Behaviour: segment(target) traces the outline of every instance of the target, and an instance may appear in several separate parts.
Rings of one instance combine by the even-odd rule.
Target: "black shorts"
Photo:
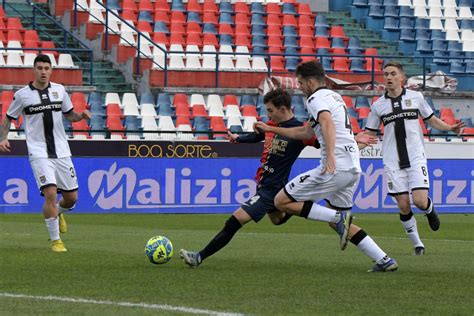
[[[255,195],[241,205],[242,208],[255,222],[259,222],[267,213],[278,211],[274,204],[274,198],[275,194],[263,194],[258,191]]]

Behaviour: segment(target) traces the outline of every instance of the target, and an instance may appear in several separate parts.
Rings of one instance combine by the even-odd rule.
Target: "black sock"
[[[288,213],[285,213],[285,216],[277,223],[274,225],[281,225],[287,222],[293,215]]]
[[[308,218],[308,216],[311,210],[313,203],[312,201],[305,201],[302,209],[299,215],[299,216],[304,218]]]
[[[360,229],[350,240],[350,242],[357,246],[367,235],[367,234],[364,230]]]
[[[408,221],[409,220],[413,217],[413,213],[411,212],[409,213],[405,215],[406,214],[401,214],[401,213],[399,214],[400,218],[401,221],[404,222]]]
[[[217,252],[218,251],[228,244],[235,234],[242,226],[235,216],[234,218],[233,214],[226,222],[223,229],[214,237],[204,249],[200,251],[201,261]]]

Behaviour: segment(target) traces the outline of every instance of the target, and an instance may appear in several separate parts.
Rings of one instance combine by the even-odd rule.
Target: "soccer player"
[[[345,103],[340,95],[326,88],[325,83],[325,73],[321,64],[315,61],[309,61],[299,65],[296,70],[296,74],[301,90],[308,96],[307,107],[310,115],[309,124],[291,128],[285,128],[269,126],[262,122],[256,122],[255,127],[266,132],[270,132],[289,138],[302,140],[311,138],[315,133],[321,145],[321,159],[318,167],[297,176],[285,185],[276,196],[274,201],[277,208],[289,214],[296,215],[307,219],[327,222],[341,234],[336,224],[342,219],[346,228],[341,236],[341,250],[345,249],[349,240],[361,251],[374,260],[375,264],[369,272],[384,272],[397,270],[398,266],[397,262],[386,254],[364,230],[353,224],[350,212],[353,206],[353,194],[359,180],[361,171],[359,157],[359,149],[353,134]],[[316,203],[323,199],[327,202],[328,208]]]
[[[26,140],[30,162],[36,182],[44,198],[43,212],[47,228],[49,232],[51,243],[51,250],[55,252],[67,252],[65,246],[60,237],[60,233],[66,232],[67,226],[62,213],[73,209],[77,199],[78,182],[73,164],[70,158],[71,154],[62,120],[62,114],[71,122],[75,122],[85,119],[90,119],[91,115],[88,109],[81,113],[74,112],[72,103],[63,85],[50,82],[52,72],[51,59],[46,55],[40,54],[35,58],[33,68],[35,80],[16,92],[0,129],[0,151],[10,152],[10,144],[7,137],[12,120],[17,120],[23,113],[25,124]],[[61,191],[62,197],[57,203],[57,191]]]
[[[319,147],[319,143],[314,136],[306,141],[290,139],[271,133],[253,133],[241,136],[229,133],[230,141],[238,143],[253,143],[265,140],[264,149],[260,160],[262,164],[256,174],[257,186],[257,193],[238,208],[226,222],[223,229],[211,240],[205,248],[198,252],[194,252],[181,249],[179,253],[185,263],[193,267],[197,267],[207,258],[226,246],[241,227],[252,220],[258,223],[267,213],[273,224],[278,225],[284,224],[292,215],[277,210],[274,205],[274,196],[286,183],[290,173],[291,167],[306,145]],[[303,123],[295,119],[291,110],[291,96],[281,88],[265,94],[264,101],[270,120],[268,124],[286,129],[291,127],[302,126]],[[344,217],[340,216],[336,225],[341,236],[344,235]],[[374,139],[361,134],[358,140],[367,145],[373,143]]]
[[[424,255],[425,247],[420,238],[417,228],[417,223],[410,206],[409,192],[411,193],[415,206],[425,212],[430,228],[436,232],[440,226],[440,221],[431,200],[428,195],[429,187],[429,179],[423,134],[418,120],[419,114],[422,119],[433,127],[445,131],[452,131],[459,134],[463,126],[462,122],[450,126],[436,117],[421,93],[403,88],[405,77],[403,67],[400,63],[392,61],[385,65],[383,74],[387,92],[373,104],[365,128],[371,135],[376,135],[381,123],[384,125],[383,148],[383,161],[386,175],[388,179],[388,194],[396,199],[400,212],[401,223],[408,237],[413,244],[415,250],[413,255]]]

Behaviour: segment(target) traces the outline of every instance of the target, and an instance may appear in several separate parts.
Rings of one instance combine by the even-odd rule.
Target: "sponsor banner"
[[[255,158],[237,158],[215,159],[210,158],[178,159],[169,158],[157,159],[111,158],[73,158],[79,180],[79,198],[75,212],[89,213],[230,213],[255,193],[256,187],[253,177],[260,161]],[[474,165],[471,160],[430,160],[428,164],[431,186],[430,194],[439,212],[461,213],[474,212]],[[36,185],[27,158],[4,157],[0,161],[3,167],[0,171],[0,213],[18,213],[41,212],[43,202]],[[354,212],[398,212],[395,201],[387,193],[387,185],[381,159],[362,159],[363,173],[354,197],[355,205]],[[317,165],[317,159],[298,159],[293,168],[292,177]],[[16,166],[11,169],[4,166]]]

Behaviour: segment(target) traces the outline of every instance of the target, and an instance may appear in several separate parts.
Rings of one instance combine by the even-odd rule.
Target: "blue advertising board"
[[[73,158],[79,180],[79,200],[74,211],[85,213],[230,213],[255,193],[256,186],[253,179],[259,163],[258,158],[249,158],[201,159],[197,158],[183,159],[169,158],[151,159],[117,158]],[[474,166],[471,159],[458,160],[435,159],[428,162],[431,186],[430,194],[439,212],[460,213],[474,213]],[[22,213],[41,212],[43,201],[36,186],[27,157],[5,157],[0,160],[2,165],[0,172],[0,213]],[[354,197],[355,203],[354,212],[397,212],[397,206],[393,199],[387,195],[386,182],[381,159],[361,159],[363,173]],[[317,166],[318,160],[299,158],[293,167],[292,176]],[[11,169],[4,166],[16,166]]]

